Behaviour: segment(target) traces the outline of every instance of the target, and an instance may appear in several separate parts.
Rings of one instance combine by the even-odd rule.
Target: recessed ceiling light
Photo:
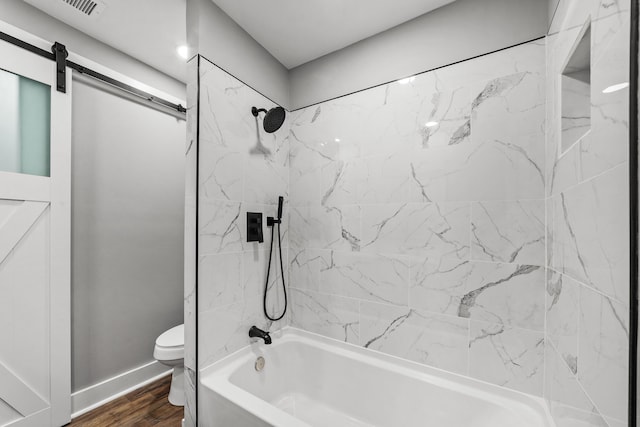
[[[416,80],[415,79],[416,77],[414,76],[412,76],[410,77],[398,80],[397,83],[405,85],[411,83]]]
[[[339,142],[342,140],[339,138],[335,138],[334,141],[338,143]]]
[[[608,87],[603,90],[602,92],[606,94],[616,92],[623,89],[627,88],[629,85],[628,81],[623,83],[617,84]]]
[[[426,127],[433,127],[438,126],[439,123],[438,122],[430,121],[425,124]]]
[[[177,47],[177,54],[181,57],[185,59],[188,59],[189,51],[188,46],[184,45]]]

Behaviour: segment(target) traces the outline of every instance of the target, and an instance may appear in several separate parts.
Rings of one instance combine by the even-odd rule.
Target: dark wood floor
[[[167,399],[170,387],[171,375],[106,404],[73,420],[68,426],[73,427],[104,427],[109,426],[130,427],[144,427],[148,426],[163,427],[180,427],[183,416],[183,407],[177,407],[170,404]]]

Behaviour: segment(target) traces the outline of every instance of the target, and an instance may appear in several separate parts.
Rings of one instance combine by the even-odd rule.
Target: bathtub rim
[[[539,415],[546,423],[545,427],[556,427],[548,406],[543,398],[470,377],[353,344],[338,340],[290,326],[286,326],[279,330],[272,332],[273,345],[280,345],[292,342],[299,342],[380,368],[391,371],[395,374],[408,377],[458,391],[458,392],[495,403],[507,403],[511,406],[523,406]],[[283,427],[313,427],[291,415],[230,381],[231,377],[241,365],[252,361],[270,349],[261,341],[255,341],[200,370],[200,385],[217,394],[256,417],[270,423],[275,423]]]

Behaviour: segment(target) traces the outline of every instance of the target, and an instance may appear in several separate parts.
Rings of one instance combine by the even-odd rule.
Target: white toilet
[[[166,331],[156,339],[154,351],[154,358],[159,362],[165,365],[173,368],[172,380],[168,399],[171,404],[177,406],[184,406],[185,402],[184,383],[184,325],[182,324]]]

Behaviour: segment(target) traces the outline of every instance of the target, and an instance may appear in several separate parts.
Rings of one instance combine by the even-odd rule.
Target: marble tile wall
[[[628,0],[576,0],[561,0],[548,38],[288,113],[283,131],[267,136],[249,112],[252,106],[268,108],[274,104],[200,56],[199,169],[198,370],[248,344],[247,331],[252,324],[271,330],[287,325],[546,398],[559,426],[625,426],[628,330],[627,165],[627,90],[603,95],[603,88],[627,80],[628,42]],[[260,211],[273,216],[278,195],[285,196],[284,255],[289,283],[289,315],[275,326],[264,321],[261,300],[268,246],[244,242],[246,211]],[[560,155],[562,138],[561,69],[589,18],[592,32],[591,123],[587,134]],[[185,289],[185,313],[196,316],[194,288]],[[195,372],[195,348],[187,349],[186,366]],[[282,307],[282,296],[275,291],[270,308]]]
[[[546,311],[546,376],[545,395],[558,427],[580,426],[626,426],[629,322],[628,173],[628,89],[612,93],[602,93],[610,85],[628,82],[629,34],[629,0],[562,0],[553,21],[551,32],[547,40],[547,123],[546,172],[547,181],[546,218],[547,252]],[[560,148],[566,145],[563,140],[561,114],[562,68],[589,22],[591,27],[591,84],[590,95],[591,123],[587,133],[566,151]]]
[[[309,331],[537,395],[543,395],[545,308],[545,41],[538,41],[299,110],[291,113],[290,153],[290,250],[291,324]]]
[[[198,369],[203,369],[223,357],[249,344],[248,330],[253,324],[265,330],[273,331],[287,324],[287,317],[273,325],[263,315],[262,298],[269,252],[270,232],[266,225],[266,216],[276,216],[278,195],[288,200],[289,172],[288,122],[278,133],[266,134],[262,127],[262,114],[257,121],[251,113],[252,106],[269,109],[275,106],[271,101],[222,70],[201,56],[199,68],[200,85],[199,140],[199,183],[198,274]],[[246,242],[246,212],[263,212],[265,243]],[[277,313],[283,306],[280,271],[272,268],[270,278],[271,291],[268,305],[271,313]],[[282,228],[283,260],[288,266],[288,229],[286,221]],[[274,265],[280,262],[275,251]]]
[[[185,195],[185,222],[184,279],[184,314],[185,336],[185,400],[184,413],[185,427],[196,427],[196,385],[197,381],[196,356],[197,341],[196,330],[196,211],[197,189],[197,122],[198,112],[197,107],[198,79],[198,58],[196,57],[188,61],[187,68],[188,77],[187,92],[187,129],[185,153],[186,158]]]

